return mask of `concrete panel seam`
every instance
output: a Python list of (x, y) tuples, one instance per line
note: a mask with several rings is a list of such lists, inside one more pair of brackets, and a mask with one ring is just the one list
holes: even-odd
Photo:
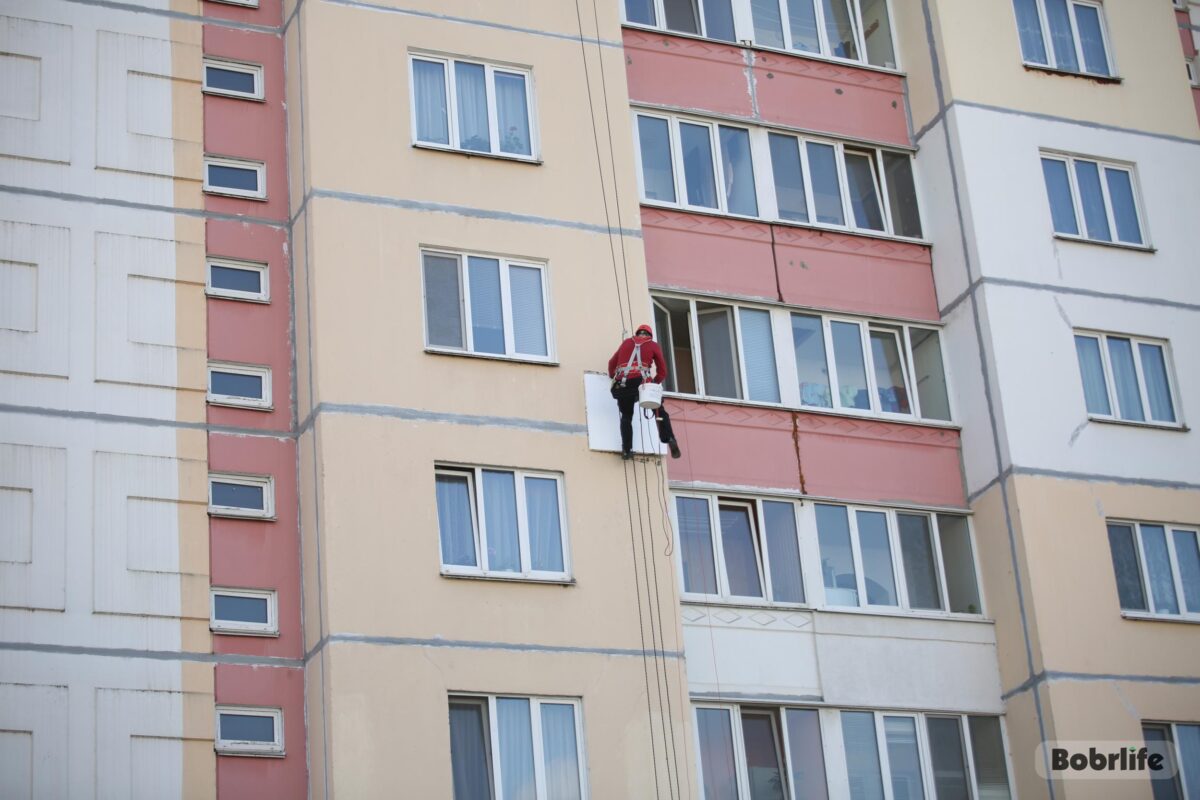
[(248, 428), (199, 422), (190, 422), (178, 420), (51, 408), (0, 403), (0, 413), (14, 413), (62, 419), (73, 419), (105, 423), (137, 425), (145, 427), (162, 427), (186, 430), (199, 430), (207, 432), (240, 436), (248, 436), (287, 440), (295, 438), (295, 432), (290, 430)]
[(587, 426), (582, 424), (546, 421), (522, 418), (460, 414), (448, 412), (437, 412), (411, 408), (379, 405), (328, 403), (321, 402), (308, 416), (297, 431), (302, 436), (315, 422), (322, 413), (385, 417), (414, 421), (437, 422), (465, 425), (503, 427), (544, 432), (578, 435), (587, 433)]
[(981, 286), (990, 285), (1017, 288), (1061, 294), (1075, 295), (1137, 304), (1159, 306), (1200, 313), (1200, 304), (1168, 299), (1102, 291), (1080, 287), (1065, 286), (998, 277), (983, 276), (978, 278), (966, 289), (941, 309), (940, 314), (944, 318)]
[(122, 200), (113, 198), (83, 195), (8, 185), (0, 185), (0, 193), (7, 193), (41, 197), (65, 201), (110, 206), (134, 210), (159, 212), (200, 218), (262, 225), (282, 229), (288, 225), (284, 221), (258, 217), (209, 211), (202, 209), (178, 207)]
[(1004, 701), (1042, 685), (1062, 681), (1097, 682), (1119, 681), (1124, 682), (1178, 685), (1200, 685), (1200, 676), (1166, 676), (1135, 674), (1103, 673), (1084, 673), (1052, 670), (1041, 672), (1001, 695), (1001, 699)]
[(1162, 479), (1129, 477), (1081, 472), (1056, 470), (1030, 467), (1013, 466), (1011, 470), (1012, 474), (1060, 478), (1093, 482), (1104, 482), (1125, 485), (1132, 485), (1159, 488), (1191, 490), (1200, 490), (1200, 483), (1195, 483)]
[[(505, 31), (568, 41), (573, 43), (579, 41), (582, 37), (576, 35), (519, 26), (515, 26), (481, 19), (448, 15), (414, 9), (379, 5), (358, 0), (322, 0), (327, 4), (423, 18), (459, 24), (471, 25)], [(624, 48), (623, 42), (596, 38), (584, 38), (585, 43), (620, 49)]]
[(803, 695), (733, 692), (722, 691), (704, 692), (689, 691), (689, 696), (692, 700), (722, 702), (730, 702), (747, 701), (786, 704), (806, 704), (813, 703), (822, 704), (826, 701), (822, 695)]
[(303, 661), (307, 662), (333, 644), (362, 644), (389, 647), (418, 647), (491, 650), (556, 654), (578, 654), (643, 658), (647, 656), (671, 659), (684, 659), (684, 652), (673, 650), (556, 645), (478, 640), (462, 640), (434, 638), (378, 636), (348, 633), (336, 633), (324, 636), (306, 655)]
[(185, 651), (149, 650), (48, 644), (25, 642), (0, 642), (0, 651), (19, 652), (32, 652), (63, 655), (79, 655), (162, 661), (179, 661), (205, 663), (294, 668), (301, 668), (305, 665), (302, 659), (285, 657)]
[(139, 14), (146, 14), (197, 23), (278, 35), (282, 31), (281, 27), (261, 25), (193, 14), (167, 9), (160, 9), (128, 3), (116, 2), (112, 0), (62, 0), (65, 2), (82, 5), (86, 5)]

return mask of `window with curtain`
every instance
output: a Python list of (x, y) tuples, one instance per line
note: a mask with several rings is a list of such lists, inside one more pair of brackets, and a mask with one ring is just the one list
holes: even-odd
[(1132, 422), (1178, 426), (1175, 397), (1168, 357), (1168, 342), (1103, 333), (1076, 332), (1074, 338), (1084, 392), (1085, 407), (1090, 418), (1115, 419)]
[(1195, 527), (1139, 522), (1124, 522), (1112, 521), (1106, 524), (1120, 607), (1123, 611), (1175, 619), (1200, 619), (1200, 532)]
[(676, 494), (675, 499), (676, 522), (681, 556), (684, 594), (745, 601), (801, 604), (806, 601), (801, 568), (796, 508), (792, 501)]
[(504, 258), (463, 253), (422, 251), (427, 345), (433, 349), (546, 361), (551, 359), (546, 269), (544, 265), (517, 262)]
[(415, 54), (411, 57), (413, 130), (416, 143), (472, 152), (528, 158), (535, 158), (534, 128), (531, 111), (532, 101), (531, 73), (527, 70), (472, 61)]
[(501, 696), (451, 695), (449, 699), (449, 721), (454, 800), (580, 800), (583, 796), (584, 768), (582, 754), (582, 732), (578, 699)]
[(1048, 195), (1054, 232), (1062, 236), (1077, 237), (1099, 242), (1121, 243), (1137, 246), (1146, 246), (1134, 184), (1133, 167), (1068, 156), (1042, 154), (1042, 169)]
[(440, 466), (435, 471), (435, 488), (442, 567), (444, 573), (501, 577), (561, 580), (569, 576), (561, 476), (553, 474), (490, 469), (479, 467)]
[(814, 513), (824, 586), (826, 606), (891, 607), (919, 612), (982, 614), (973, 543), (967, 519), (957, 514), (932, 514), (818, 503)]
[(1043, 66), (1070, 72), (1107, 76), (1114, 75), (1102, 4), (1093, 0), (1014, 0), (1014, 9), (1023, 59), (1026, 64)]
[[(919, 239), (923, 233), (910, 154), (805, 137), (759, 127), (737, 127), (699, 118), (639, 112), (635, 115), (643, 200), (696, 210)], [(778, 0), (767, 0), (766, 5), (774, 8)], [(1111, 182), (1120, 183), (1120, 175), (1112, 175)]]
[(702, 0), (698, 6), (696, 0), (624, 0), (625, 19), (627, 23), (726, 41), (749, 41), (758, 47), (772, 48), (828, 58), (869, 64), (890, 69), (897, 68), (891, 23), (886, 0)]

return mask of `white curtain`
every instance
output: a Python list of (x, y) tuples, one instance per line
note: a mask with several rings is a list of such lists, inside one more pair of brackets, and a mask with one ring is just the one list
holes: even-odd
[(1151, 418), (1156, 421), (1175, 422), (1175, 417), (1162, 346), (1140, 343), (1138, 345), (1146, 391), (1150, 407)]
[(449, 144), (445, 75), (445, 68), (442, 63), (419, 60), (414, 60), (413, 64), (417, 137), (419, 141), (443, 144)]
[(514, 347), (517, 353), (543, 356), (548, 355), (541, 270), (533, 267), (510, 266), (509, 273)]
[(498, 698), (496, 702), (499, 740), (502, 792), (502, 800), (536, 800), (536, 791), (529, 700), (524, 698)]
[(483, 705), (477, 702), (461, 703), (451, 702), (449, 713), (454, 800), (491, 800), (492, 796), (488, 764), (488, 753), (485, 729), (486, 716)]
[(532, 154), (525, 76), (518, 74), (495, 71), (495, 99), (498, 119), (499, 143), (502, 152), (528, 156)]
[(1116, 337), (1109, 337), (1107, 341), (1112, 375), (1117, 397), (1121, 418), (1128, 420), (1143, 421), (1145, 418), (1140, 396), (1130, 340)]
[(780, 395), (770, 316), (768, 311), (757, 309), (739, 308), (743, 351), (746, 370), (748, 395), (751, 400), (767, 402), (780, 402)]
[(533, 569), (555, 572), (563, 571), (563, 559), (557, 481), (546, 478), (525, 477), (525, 482), (530, 554)]
[(764, 501), (763, 506), (773, 597), (776, 601), (800, 603), (804, 601), (804, 595), (794, 510), (791, 503)]
[(504, 354), (505, 348), (501, 288), (498, 259), (469, 257), (468, 262), (471, 299), (471, 319), (474, 351), (483, 353)]
[(470, 504), (471, 502), (468, 480), (465, 476), (438, 475), (436, 479), (436, 493), (443, 562), (447, 564), (469, 566), (477, 566)]
[(486, 91), (486, 74), (483, 65), (460, 62), (456, 62), (454, 67), (456, 86), (458, 117), (459, 143), (462, 148), (477, 151), (490, 152), (491, 148)]
[(483, 495), (485, 512), (489, 570), (519, 572), (521, 568), (514, 477), (513, 473), (484, 470), (483, 475)]
[(550, 800), (579, 800), (581, 794), (574, 710), (570, 704), (540, 703), (546, 797)]
[(1158, 525), (1141, 525), (1140, 530), (1152, 597), (1154, 604), (1153, 610), (1159, 613), (1179, 614), (1178, 599), (1175, 592), (1174, 579), (1164, 528)]

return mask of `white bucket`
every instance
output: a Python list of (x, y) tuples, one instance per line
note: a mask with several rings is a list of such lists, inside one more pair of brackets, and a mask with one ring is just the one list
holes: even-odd
[(655, 383), (643, 383), (639, 385), (639, 405), (645, 409), (657, 409), (661, 406), (663, 395), (663, 388), (661, 384)]

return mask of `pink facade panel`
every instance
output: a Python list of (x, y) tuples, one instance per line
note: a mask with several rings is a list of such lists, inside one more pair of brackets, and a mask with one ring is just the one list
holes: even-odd
[(1193, 57), (1197, 54), (1191, 26), (1190, 16), (1187, 11), (1176, 10), (1175, 14), (1182, 46), (1185, 57), (1189, 58)]
[(755, 50), (753, 74), (759, 115), (763, 121), (854, 138), (904, 145), (910, 142), (905, 106), (903, 79), (898, 75), (813, 59)]
[(266, 797), (281, 800), (302, 800), (308, 796), (304, 693), (304, 670), (299, 668), (218, 664), (215, 669), (215, 696), (217, 704), (277, 708), (283, 711), (285, 757), (281, 758), (261, 758), (219, 755), (217, 759), (217, 793), (221, 800), (261, 800)]
[(244, 260), (268, 264), (269, 304), (210, 298), (207, 305), (208, 356), (210, 360), (269, 366), (272, 371), (272, 411), (266, 411), (214, 406), (209, 406), (208, 419), (212, 424), (286, 431), (291, 423), (291, 379), (292, 355), (290, 341), (290, 279), (286, 232), (281, 228), (210, 219), (206, 224), (206, 242), (209, 256)]
[[(206, 195), (205, 208), (210, 211), (286, 221), (288, 214), (286, 141), (286, 120), (284, 102), (284, 44), (281, 36), (206, 24), (203, 30), (203, 46), (205, 55), (263, 65), (265, 101), (204, 95), (204, 146), (206, 154), (264, 162), (266, 166), (266, 200), (260, 200)], [(211, 8), (218, 4), (206, 3), (206, 7)]]
[(863, 315), (936, 321), (939, 317), (928, 246), (787, 225), (778, 225), (643, 207), (642, 221), (649, 282), (654, 286), (753, 298)]
[(626, 29), (623, 35), (630, 97), (633, 102), (653, 103), (747, 117), (753, 116), (754, 108), (749, 88), (744, 51), (739, 47), (718, 42), (685, 38), (663, 33)]
[(278, 593), (279, 637), (213, 635), (214, 652), (299, 658), (303, 652), (300, 613), (300, 574), (295, 442), (289, 439), (273, 439), (259, 436), (248, 437), (211, 433), (209, 437), (209, 470), (218, 473), (225, 472), (273, 476), (275, 520), (239, 519), (212, 517), (210, 521), (211, 581), (213, 586), (232, 588), (273, 589)]
[(232, 21), (248, 25), (279, 26), (282, 22), (282, 14), (283, 0), (258, 0), (258, 7), (249, 7), (219, 2), (202, 2), (202, 12), (203, 16)]
[(789, 491), (843, 500), (957, 507), (967, 504), (959, 460), (959, 433), (954, 430), (831, 415), (685, 400), (669, 400), (668, 405), (685, 457), (669, 463), (669, 480)]

